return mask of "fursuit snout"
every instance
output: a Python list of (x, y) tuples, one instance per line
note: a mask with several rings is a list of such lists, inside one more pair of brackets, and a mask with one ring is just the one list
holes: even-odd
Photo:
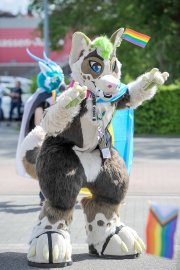
[(118, 79), (111, 75), (104, 75), (104, 76), (100, 78), (97, 82), (97, 87), (102, 90), (103, 90), (104, 94), (107, 95), (111, 95), (115, 94), (118, 90), (118, 86), (120, 82)]

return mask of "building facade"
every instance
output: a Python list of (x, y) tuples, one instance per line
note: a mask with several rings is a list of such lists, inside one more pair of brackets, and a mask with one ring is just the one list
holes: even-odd
[[(31, 78), (36, 75), (39, 71), (38, 64), (25, 52), (27, 47), (32, 53), (41, 58), (43, 57), (44, 44), (39, 32), (37, 28), (40, 21), (40, 19), (32, 16), (9, 16), (6, 14), (3, 16), (0, 12), (0, 76), (19, 76), (29, 78)], [(64, 45), (62, 50), (58, 52), (50, 52), (49, 57), (57, 63), (64, 69), (66, 73), (69, 73), (68, 64), (68, 56), (70, 52), (72, 34), (68, 33), (63, 41)]]

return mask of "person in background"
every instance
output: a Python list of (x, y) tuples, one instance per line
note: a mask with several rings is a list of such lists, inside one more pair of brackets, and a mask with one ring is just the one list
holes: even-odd
[(10, 111), (9, 116), (9, 120), (12, 121), (12, 119), (13, 113), (15, 108), (17, 108), (18, 116), (18, 120), (22, 119), (21, 118), (21, 109), (22, 101), (21, 96), (22, 94), (21, 83), (18, 81), (17, 80), (15, 88), (12, 89), (10, 94), (11, 100)]

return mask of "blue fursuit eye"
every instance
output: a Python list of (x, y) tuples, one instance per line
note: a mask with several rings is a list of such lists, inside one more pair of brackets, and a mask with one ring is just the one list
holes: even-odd
[(97, 62), (93, 61), (89, 61), (89, 64), (91, 68), (95, 73), (99, 74), (101, 72), (102, 68), (101, 64), (100, 64)]

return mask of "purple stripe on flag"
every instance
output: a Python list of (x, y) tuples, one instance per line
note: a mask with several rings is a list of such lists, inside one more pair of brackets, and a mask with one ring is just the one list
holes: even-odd
[(134, 44), (143, 48), (147, 45), (145, 44), (140, 43), (142, 42), (135, 41), (132, 39), (128, 37), (125, 37), (124, 35), (123, 39), (128, 41)]

